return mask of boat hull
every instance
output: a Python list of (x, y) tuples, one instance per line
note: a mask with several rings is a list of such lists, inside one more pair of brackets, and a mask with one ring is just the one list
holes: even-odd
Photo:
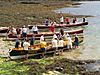
[[(54, 27), (56, 28), (60, 28), (65, 27), (72, 27), (79, 26), (83, 26), (88, 25), (88, 22), (84, 22), (75, 24), (74, 23), (72, 24), (56, 24), (58, 25)], [(37, 27), (40, 29), (45, 28), (50, 28), (50, 26), (38, 25)]]
[[(14, 59), (25, 58), (26, 54), (26, 51), (24, 50), (12, 49), (12, 52), (11, 50), (9, 54), (11, 59)], [(35, 49), (31, 50), (28, 50), (28, 57), (38, 57), (38, 59), (41, 55), (41, 50), (39, 49)], [(55, 50), (55, 48), (50, 47), (46, 49), (45, 55), (51, 54), (49, 55), (54, 54)], [(63, 51), (66, 51), (67, 50), (67, 46), (64, 46), (63, 49)], [(80, 38), (79, 43), (82, 43), (83, 42), (83, 38)], [(37, 44), (36, 46), (38, 46)], [(58, 50), (59, 50), (59, 49), (58, 48)]]
[(0, 33), (7, 33), (8, 29), (2, 29), (1, 28)]
[[(32, 37), (34, 35), (36, 37), (40, 37), (41, 35), (48, 36), (53, 36), (54, 34), (55, 33), (49, 33), (51, 32), (46, 33), (42, 33), (42, 32), (38, 34), (27, 34), (27, 37)], [(76, 29), (78, 30), (66, 31), (64, 32), (70, 34), (76, 34), (74, 33), (78, 34), (83, 33), (83, 29)], [(17, 38), (17, 35), (10, 34), (9, 33), (8, 38)], [(60, 33), (58, 32), (55, 34), (57, 35)], [(21, 37), (19, 38), (22, 38), (22, 34)]]

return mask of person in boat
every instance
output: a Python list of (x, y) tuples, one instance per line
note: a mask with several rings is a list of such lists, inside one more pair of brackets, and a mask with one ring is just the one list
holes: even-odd
[(28, 25), (28, 28), (31, 30), (33, 26), (32, 25)]
[(35, 38), (34, 35), (30, 38), (30, 44), (31, 46), (34, 45)]
[(64, 44), (64, 41), (61, 37), (58, 42), (58, 46), (59, 54), (61, 54), (62, 56)]
[(19, 26), (17, 26), (16, 31), (18, 36), (18, 38), (21, 33), (21, 28), (20, 30)]
[(38, 34), (38, 28), (35, 24), (35, 27), (34, 25), (32, 29), (34, 34)]
[(22, 38), (21, 41), (21, 47), (23, 47), (23, 43), (25, 42), (25, 39)]
[(32, 28), (34, 26), (28, 25), (28, 28), (27, 33), (33, 33)]
[(54, 38), (58, 38), (56, 34), (57, 33), (54, 33), (53, 38), (54, 40)]
[(15, 35), (17, 34), (16, 30), (17, 29), (13, 27), (12, 30), (12, 34)]
[(24, 44), (23, 42), (23, 47), (26, 53), (26, 59), (28, 59), (28, 52), (30, 44), (28, 41), (30, 40), (26, 39), (25, 40)]
[(65, 36), (64, 31), (61, 27), (59, 34), (59, 38), (64, 38), (64, 34)]
[(15, 48), (19, 48), (20, 44), (20, 43), (19, 39), (16, 39)]
[(77, 35), (75, 35), (75, 36), (74, 40), (75, 38), (74, 43), (74, 47), (77, 48), (79, 47), (79, 39)]
[(63, 24), (64, 22), (64, 17), (62, 15), (60, 18), (60, 23)]
[(26, 38), (27, 34), (27, 27), (26, 29), (25, 24), (22, 29), (22, 37), (25, 38)]
[(49, 24), (49, 18), (46, 18), (45, 22), (45, 26), (48, 26)]
[(55, 50), (54, 55), (54, 57), (57, 52), (58, 54), (58, 42), (57, 38), (53, 38), (52, 41), (52, 46)]
[(69, 34), (67, 37), (68, 42), (67, 47), (67, 49), (72, 49), (72, 39)]
[(40, 44), (43, 40), (44, 42), (44, 35), (42, 34), (40, 38)]
[(45, 40), (45, 39), (41, 41), (40, 45), (41, 49), (40, 49), (42, 53), (42, 58), (44, 58), (44, 56), (47, 44)]
[(55, 32), (55, 27), (54, 22), (52, 22), (50, 27), (50, 31), (53, 32)]
[(86, 18), (84, 16), (83, 18), (83, 22), (86, 22)]
[(7, 29), (7, 34), (10, 34), (12, 31), (12, 26), (9, 26), (8, 31)]
[(68, 24), (70, 24), (70, 18), (68, 17), (66, 17), (65, 22)]
[(73, 23), (76, 23), (77, 20), (76, 16), (73, 20)]
[(68, 33), (64, 33), (63, 37), (61, 38), (65, 41), (67, 37), (69, 34)]

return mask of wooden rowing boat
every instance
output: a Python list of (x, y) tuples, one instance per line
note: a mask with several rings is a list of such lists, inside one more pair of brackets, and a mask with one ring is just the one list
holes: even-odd
[[(5, 38), (4, 37), (3, 41), (17, 41), (15, 40), (19, 38), (6, 38)], [(53, 38), (53, 36), (45, 36), (45, 39), (48, 40)], [(35, 40), (40, 40), (40, 37), (35, 37)], [(80, 37), (83, 36), (83, 32), (82, 34), (76, 34)], [(20, 38), (19, 39), (20, 40), (22, 40), (24, 38)], [(69, 35), (72, 37), (73, 37), (73, 35)], [(30, 39), (30, 38), (31, 37), (27, 38)]]
[[(70, 24), (56, 24), (55, 28), (70, 27), (74, 27), (81, 26), (88, 25), (88, 22), (80, 22), (82, 23), (78, 23), (72, 24), (74, 23)], [(10, 27), (0, 27), (0, 33), (7, 33), (7, 32), (9, 28)], [(38, 29), (41, 29), (50, 28), (50, 26), (41, 25), (37, 25)], [(29, 26), (32, 28), (34, 26)]]
[[(25, 49), (24, 51), (22, 47), (18, 48), (14, 48), (10, 50), (9, 54), (11, 59), (13, 59), (24, 58), (26, 53)], [(30, 50), (28, 50), (28, 57), (40, 56), (41, 55), (40, 44), (37, 44), (33, 46), (30, 46)], [(55, 50), (56, 49), (52, 48), (52, 44), (50, 43), (48, 43), (45, 54), (48, 54), (56, 52), (55, 51)], [(83, 42), (83, 38), (81, 38), (79, 39), (80, 43)], [(66, 45), (65, 43), (65, 47), (64, 45), (63, 50), (67, 50)], [(66, 41), (65, 40), (65, 42), (66, 42)]]
[[(45, 36), (53, 36), (55, 34), (51, 32), (41, 32), (37, 34), (30, 33), (26, 35), (28, 36), (26, 37), (32, 37), (34, 34), (35, 37), (39, 37), (43, 34)], [(78, 34), (83, 33), (83, 29), (74, 29), (76, 30), (65, 31), (65, 33), (72, 34), (76, 34), (74, 33)], [(17, 35), (10, 34), (9, 33), (8, 38), (17, 38)], [(56, 35), (60, 34), (58, 33), (60, 32), (56, 32)], [(19, 38), (22, 38), (22, 34), (21, 37)]]
[[(66, 27), (72, 27), (83, 26), (88, 25), (88, 22), (78, 22), (80, 23), (76, 23), (66, 24), (56, 24), (55, 28), (59, 28)], [(41, 25), (37, 25), (38, 29), (50, 28), (50, 26)]]

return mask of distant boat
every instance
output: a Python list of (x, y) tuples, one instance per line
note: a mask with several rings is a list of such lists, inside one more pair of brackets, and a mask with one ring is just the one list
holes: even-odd
[[(69, 27), (74, 27), (81, 26), (88, 25), (88, 22), (80, 22), (76, 23), (66, 24), (56, 24), (55, 27), (56, 28)], [(37, 26), (39, 29), (46, 28), (50, 28), (50, 26), (41, 25), (37, 25)]]

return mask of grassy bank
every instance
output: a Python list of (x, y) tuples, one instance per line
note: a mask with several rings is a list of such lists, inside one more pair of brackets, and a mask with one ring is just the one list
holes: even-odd
[[(93, 63), (96, 61), (88, 60), (83, 61), (85, 60), (79, 60), (75, 61), (77, 60), (72, 60), (60, 57), (54, 57), (54, 58), (38, 59), (39, 60), (35, 59), (33, 59), (23, 60), (25, 59), (21, 60), (14, 60), (4, 59), (0, 59), (1, 63), (0, 61), (0, 74), (7, 75), (68, 75), (66, 74), (71, 75), (96, 75), (94, 74), (99, 75), (99, 72), (87, 72), (85, 68), (84, 69), (84, 65), (91, 63)], [(56, 74), (55, 72), (56, 70)]]
[[(5, 1), (1, 1), (0, 4), (0, 26), (8, 26), (13, 25), (11, 26), (16, 26), (20, 25), (19, 26), (31, 24), (43, 24), (46, 17), (47, 19), (47, 17), (52, 18), (50, 19), (59, 23), (59, 20), (60, 14), (58, 14), (52, 11), (54, 10), (65, 7), (67, 7), (75, 5), (75, 3), (67, 1), (63, 1), (59, 0), (61, 1), (54, 0), (42, 1), (43, 0), (39, 1), (33, 1), (32, 5), (31, 3), (25, 3), (17, 1), (17, 2), (12, 0), (11, 2), (6, 1), (5, 3)], [(73, 17), (73, 15), (69, 14), (63, 14), (64, 17), (67, 16)], [(77, 17), (81, 17), (83, 16), (79, 16)]]

